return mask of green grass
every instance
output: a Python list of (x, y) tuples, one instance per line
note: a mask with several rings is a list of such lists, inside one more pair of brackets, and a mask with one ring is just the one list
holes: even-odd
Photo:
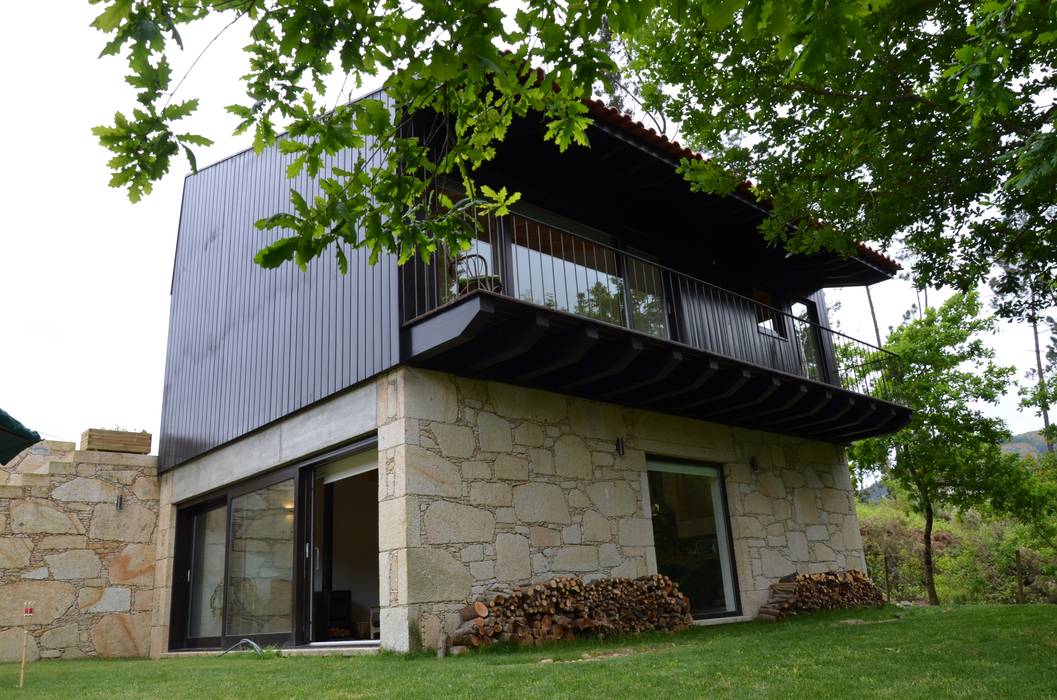
[(17, 664), (0, 664), (0, 697), (127, 698), (318, 698), (396, 697), (400, 698), (497, 697), (687, 698), (706, 697), (769, 698), (1012, 698), (1057, 698), (1057, 606), (977, 606), (933, 609), (888, 609), (822, 614), (772, 625), (756, 622), (694, 629), (685, 633), (551, 646), (526, 650), (500, 649), (439, 661), (432, 655), (358, 657), (256, 658), (251, 656), (203, 657), (166, 660), (85, 660), (35, 663), (29, 667), (26, 690), (17, 691)]

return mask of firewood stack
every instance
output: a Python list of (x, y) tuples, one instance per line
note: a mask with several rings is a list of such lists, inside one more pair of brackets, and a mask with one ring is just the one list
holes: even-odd
[(759, 610), (758, 618), (777, 622), (782, 617), (821, 610), (843, 609), (875, 606), (879, 607), (885, 604), (884, 594), (865, 574), (856, 570), (846, 571), (835, 571), (812, 574), (795, 574), (783, 577), (779, 582), (770, 585), (770, 596), (768, 602)]
[(608, 578), (585, 582), (575, 577), (555, 577), (546, 582), (522, 588), (516, 587), (494, 596), (489, 602), (477, 601), (459, 611), (463, 622), (451, 637), (454, 645), (484, 647), (496, 642), (512, 642), (520, 646), (538, 645), (548, 641), (567, 640), (588, 636), (603, 638), (607, 636), (656, 630), (678, 631), (687, 628), (692, 622), (689, 600), (667, 576), (653, 575), (636, 578)]

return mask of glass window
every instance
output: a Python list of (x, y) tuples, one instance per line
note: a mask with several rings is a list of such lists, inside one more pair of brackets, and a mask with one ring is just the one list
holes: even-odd
[(783, 338), (786, 338), (786, 329), (782, 317), (774, 307), (772, 298), (769, 293), (758, 290), (753, 290), (753, 299), (758, 302), (755, 306), (758, 330), (765, 334)]
[(187, 637), (192, 638), (219, 637), (221, 633), (224, 597), (224, 569), (226, 545), (227, 507), (220, 507), (194, 514), (192, 521), (192, 545)]
[(817, 326), (817, 313), (813, 304), (797, 301), (791, 305), (791, 312), (795, 319), (793, 323), (799, 352), (802, 374), (808, 378), (818, 381), (825, 381), (824, 370)]
[(736, 612), (737, 608), (735, 597), (730, 545), (720, 468), (650, 460), (648, 464), (648, 483), (658, 571), (673, 579), (690, 601), (692, 612), (696, 617)]
[(631, 315), (633, 328), (660, 338), (669, 338), (663, 279), (661, 268), (636, 258), (626, 257), (627, 277), (631, 293), (632, 309)]
[(513, 287), (506, 291), (521, 300), (623, 326), (624, 322), (624, 297), (623, 282), (615, 252), (610, 248), (519, 216), (512, 216), (507, 218), (512, 246)]
[(293, 562), (295, 531), (294, 522), (295, 493), (294, 479), (289, 479), (231, 500), (231, 539), (229, 556), (228, 613), (226, 631), (227, 635), (244, 635), (278, 633), (290, 633), (293, 629)]
[(490, 217), (476, 217), (477, 235), (466, 250), (455, 251), (447, 257), (446, 263), (441, 266), (442, 286), (449, 300), (461, 297), (479, 290), (502, 292), (502, 281), (499, 272), (497, 249), (495, 245), (495, 220)]

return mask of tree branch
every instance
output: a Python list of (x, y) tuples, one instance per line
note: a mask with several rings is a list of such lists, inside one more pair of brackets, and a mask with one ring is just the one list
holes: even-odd
[(245, 9), (240, 10), (232, 20), (217, 32), (201, 51), (185, 72), (178, 83), (169, 93), (163, 108), (167, 107), (175, 94), (180, 88), (193, 69), (204, 55), (219, 38), (232, 26), (245, 15), (252, 2), (250, 2)]
[(785, 85), (787, 88), (818, 96), (843, 98), (851, 100), (884, 103), (912, 102), (921, 104), (939, 110), (943, 108), (939, 103), (912, 92), (886, 96), (834, 90), (813, 85), (799, 81), (794, 81)]

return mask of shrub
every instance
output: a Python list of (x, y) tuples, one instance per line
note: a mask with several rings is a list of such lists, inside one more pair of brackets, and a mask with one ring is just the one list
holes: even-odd
[[(947, 512), (938, 514), (934, 536), (936, 559), (936, 585), (942, 601), (950, 603), (1008, 603), (1017, 601), (1017, 549), (1020, 553), (1025, 602), (1057, 603), (1057, 553), (1052, 544), (1040, 539), (1029, 527), (1012, 520), (985, 516), (974, 510), (959, 513)], [(857, 504), (868, 571), (892, 602), (924, 600), (925, 594), (922, 561), (922, 519), (905, 505), (898, 496), (872, 504)]]

